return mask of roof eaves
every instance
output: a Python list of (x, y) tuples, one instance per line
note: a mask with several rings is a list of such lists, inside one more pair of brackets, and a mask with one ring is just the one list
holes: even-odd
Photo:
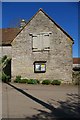
[(7, 43), (9, 44), (5, 43), (1, 43), (3, 44), (0, 44), (0, 46), (11, 46), (11, 44)]

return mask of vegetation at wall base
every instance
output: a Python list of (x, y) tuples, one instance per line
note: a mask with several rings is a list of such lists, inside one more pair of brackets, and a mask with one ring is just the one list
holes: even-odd
[(18, 82), (21, 83), (28, 83), (28, 79), (22, 79)]
[[(17, 83), (21, 83), (34, 84), (40, 84), (40, 81), (36, 79), (26, 79), (25, 77), (23, 80), (19, 74), (17, 77), (16, 75), (16, 78), (14, 82)], [(42, 84), (47, 85), (51, 85), (49, 84), (56, 85), (60, 85), (61, 83), (61, 81), (59, 80), (53, 80), (51, 83), (51, 80), (44, 80), (43, 79)]]
[(42, 84), (48, 85), (51, 84), (51, 81), (49, 80), (44, 80), (43, 79)]
[(37, 82), (37, 84), (40, 84), (40, 81), (36, 79), (35, 79)]
[(16, 77), (16, 78), (14, 82), (19, 83), (21, 80), (21, 76), (19, 75), (17, 76)]
[(11, 82), (10, 77), (11, 76), (7, 76), (3, 71), (2, 73), (2, 82), (6, 82), (4, 83), (9, 82)]
[(30, 84), (37, 84), (38, 83), (37, 80), (33, 79), (30, 79), (30, 81), (29, 79), (27, 83)]
[(33, 79), (25, 79), (27, 78), (22, 79), (21, 76), (16, 76), (16, 78), (14, 82), (17, 83), (21, 83), (34, 84), (39, 84), (39, 80)]
[(59, 80), (54, 80), (50, 83), (53, 85), (60, 85), (61, 83), (61, 81)]

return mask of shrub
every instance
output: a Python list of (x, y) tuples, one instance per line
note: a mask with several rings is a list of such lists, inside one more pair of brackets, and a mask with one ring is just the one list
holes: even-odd
[(29, 79), (27, 83), (30, 84), (37, 84), (37, 80), (34, 79), (30, 79), (30, 81)]
[(51, 81), (49, 80), (44, 80), (43, 79), (42, 84), (48, 85), (51, 84)]
[(73, 84), (78, 85), (80, 85), (80, 71), (74, 71), (72, 75), (73, 79), (71, 80), (73, 80)]
[(21, 80), (21, 76), (19, 75), (17, 76), (16, 77), (16, 78), (14, 82), (19, 83)]
[(61, 81), (59, 80), (53, 80), (51, 84), (54, 85), (60, 85), (61, 83)]
[(7, 55), (5, 55), (1, 58), (0, 62), (0, 66), (2, 69), (2, 73), (1, 78), (3, 82), (10, 82), (11, 80), (10, 81), (11, 76), (9, 68), (9, 63), (11, 59), (12, 58), (8, 58)]
[(38, 80), (36, 80), (39, 85), (40, 83), (40, 81)]
[(39, 85), (39, 81), (35, 79), (29, 79), (31, 80), (24, 78), (25, 79), (21, 79), (21, 76), (16, 76), (16, 78), (14, 82), (17, 83), (24, 83), (33, 84), (37, 84), (38, 83)]
[(28, 79), (22, 79), (18, 82), (21, 83), (28, 83)]
[(7, 55), (5, 55), (3, 56), (1, 62), (2, 60), (2, 64), (7, 58)]
[(10, 76), (7, 76), (3, 71), (2, 74), (2, 81), (5, 82), (10, 82)]

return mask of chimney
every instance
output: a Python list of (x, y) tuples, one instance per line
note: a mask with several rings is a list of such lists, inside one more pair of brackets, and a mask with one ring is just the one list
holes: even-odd
[(20, 23), (20, 29), (22, 29), (26, 24), (26, 22), (23, 18)]

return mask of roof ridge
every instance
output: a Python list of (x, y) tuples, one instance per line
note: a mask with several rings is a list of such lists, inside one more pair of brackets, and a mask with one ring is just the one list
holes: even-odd
[(39, 8), (39, 9), (32, 17), (26, 24), (19, 32), (16, 36), (22, 31), (33, 18), (41, 11), (46, 15), (44, 16), (46, 16), (59, 28), (62, 32), (63, 30), (63, 33), (67, 35), (72, 41), (74, 44), (74, 41), (72, 37), (61, 27), (48, 15), (42, 8)]
[(44, 9), (40, 8), (39, 9), (38, 11), (42, 10), (41, 11)]

